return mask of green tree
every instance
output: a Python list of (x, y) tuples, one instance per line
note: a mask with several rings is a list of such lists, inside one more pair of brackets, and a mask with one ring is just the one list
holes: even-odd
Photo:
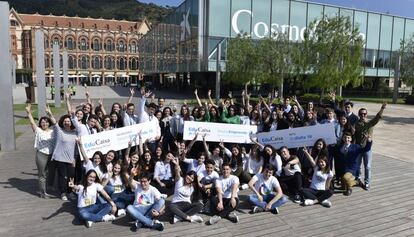
[(304, 41), (303, 43), (307, 45), (309, 62), (309, 78), (303, 83), (307, 88), (314, 87), (321, 89), (321, 99), (325, 91), (332, 90), (340, 86), (344, 86), (350, 84), (353, 86), (357, 86), (362, 83), (363, 78), (362, 74), (363, 68), (361, 65), (361, 61), (363, 46), (363, 41), (359, 33), (358, 27), (353, 27), (349, 17), (339, 16), (331, 17), (323, 16), (321, 19), (311, 22), (306, 32)]
[(400, 71), (400, 79), (408, 86), (412, 86), (412, 91), (414, 94), (414, 34), (412, 34), (410, 38), (406, 41), (402, 41), (401, 44), (400, 49), (395, 60), (396, 63), (398, 63), (398, 56), (401, 56)]

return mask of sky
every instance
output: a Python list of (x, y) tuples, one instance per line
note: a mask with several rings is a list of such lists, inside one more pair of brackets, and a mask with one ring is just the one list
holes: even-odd
[[(383, 13), (388, 13), (392, 15), (396, 15), (405, 17), (414, 18), (414, 0), (309, 0), (307, 1), (340, 6), (349, 7), (353, 8), (366, 10)], [(141, 2), (149, 3), (153, 3), (161, 5), (177, 6), (185, 0), (138, 0)]]

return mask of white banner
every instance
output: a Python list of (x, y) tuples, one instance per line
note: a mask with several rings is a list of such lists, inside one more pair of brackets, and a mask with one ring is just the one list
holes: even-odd
[(157, 129), (155, 127), (154, 123), (148, 122), (144, 123), (133, 125), (111, 130), (89, 135), (83, 136), (81, 137), (82, 145), (88, 157), (91, 158), (96, 151), (100, 151), (104, 154), (111, 150), (115, 150), (115, 151), (127, 148), (129, 140), (133, 142), (132, 146), (135, 146), (139, 141), (138, 134), (141, 130), (141, 136), (143, 140), (156, 138), (155, 137), (160, 134), (156, 134)]
[(307, 146), (313, 146), (317, 139), (322, 138), (326, 141), (327, 144), (336, 144), (336, 137), (334, 128), (333, 124), (321, 124), (319, 125), (311, 126), (280, 130), (269, 132), (261, 133), (257, 134), (257, 141), (261, 144), (267, 145), (268, 144), (273, 146), (274, 148), (278, 149), (283, 146), (287, 146), (289, 148), (293, 148)]
[(202, 140), (202, 135), (206, 133), (206, 141), (210, 141), (219, 142), (222, 140), (227, 143), (251, 143), (250, 134), (255, 134), (257, 131), (257, 126), (245, 125), (234, 124), (218, 123), (202, 122), (186, 121), (184, 124), (184, 129), (183, 140), (192, 140), (197, 132), (201, 135), (196, 139), (200, 141)]

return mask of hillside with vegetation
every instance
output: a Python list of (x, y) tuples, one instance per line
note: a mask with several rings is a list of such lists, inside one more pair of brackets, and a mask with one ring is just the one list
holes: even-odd
[(10, 7), (13, 7), (17, 12), (30, 14), (37, 13), (45, 15), (51, 14), (56, 15), (76, 16), (85, 17), (112, 19), (123, 20), (138, 21), (143, 19), (146, 17), (150, 22), (154, 23), (159, 22), (173, 10), (171, 7), (164, 7), (153, 4), (148, 4), (133, 0), (9, 0)]

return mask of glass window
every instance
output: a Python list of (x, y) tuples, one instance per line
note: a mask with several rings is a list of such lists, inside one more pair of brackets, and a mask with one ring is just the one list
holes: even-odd
[(354, 20), (354, 28), (357, 27), (361, 33), (360, 34), (363, 38), (366, 46), (367, 23), (367, 12), (355, 11)]
[(408, 40), (409, 38), (414, 37), (414, 20), (406, 19), (405, 37), (405, 40)]
[(336, 7), (324, 6), (324, 15), (325, 15), (330, 18), (333, 17), (337, 16), (339, 12), (339, 8)]
[(293, 41), (297, 41), (301, 42), (304, 38), (303, 34), (304, 34), (306, 27), (306, 23), (307, 4), (302, 2), (291, 2), (290, 17), (290, 26), (288, 30), (289, 30), (289, 40)]
[(117, 44), (117, 51), (120, 52), (125, 52), (125, 41), (123, 40), (119, 40)]
[(88, 45), (87, 40), (84, 36), (83, 38), (80, 38), (78, 45), (79, 45), (79, 49), (85, 51), (89, 49), (89, 43)]
[(252, 13), (251, 9), (252, 5), (251, 4), (251, 0), (245, 0), (241, 1), (233, 0), (231, 6), (231, 36), (234, 37), (240, 34), (246, 33), (250, 35), (251, 33), (251, 25)]
[(393, 51), (397, 51), (399, 50), (401, 41), (404, 39), (404, 26), (405, 20), (402, 18), (394, 17), (393, 28), (392, 45), (392, 49)]
[(270, 21), (271, 21), (270, 17), (271, 9), (270, 11), (271, 4), (271, 0), (261, 0), (259, 1), (253, 1), (252, 4), (253, 4), (252, 9), (253, 16), (252, 17), (252, 38), (256, 39), (261, 38), (268, 37), (270, 33)]
[(102, 61), (101, 57), (97, 56), (94, 56), (92, 64), (92, 68), (95, 69), (101, 69), (102, 67)]
[(93, 42), (92, 47), (94, 51), (100, 51), (101, 49), (101, 44), (99, 39), (94, 39)]
[(230, 0), (210, 0), (209, 19), (209, 35), (212, 36), (219, 36), (228, 37), (229, 35), (231, 17), (230, 16)]
[(317, 19), (321, 19), (321, 18), (323, 14), (323, 6), (321, 5), (313, 4), (309, 3), (308, 6), (308, 10), (307, 25), (308, 25), (312, 22)]
[(120, 57), (119, 59), (118, 57), (117, 64), (117, 68), (120, 70), (125, 70), (126, 68), (126, 59), (124, 57)]
[(112, 40), (111, 39), (107, 39), (104, 45), (105, 51), (111, 52), (114, 51), (114, 44)]
[(354, 14), (353, 10), (340, 8), (340, 16), (347, 17), (349, 18), (351, 23), (353, 24), (353, 14)]
[(393, 20), (391, 16), (387, 16), (383, 15), (381, 17), (381, 24), (380, 43), (380, 50), (385, 50), (390, 51), (391, 49), (392, 30), (393, 24), (392, 20)]
[(80, 69), (88, 69), (89, 67), (89, 57), (84, 55), (79, 59), (79, 61), (78, 65), (80, 66)]
[(380, 14), (368, 13), (368, 22), (367, 41), (367, 48), (372, 49), (377, 49), (379, 44), (379, 38), (380, 28), (379, 30), (380, 24)]
[(287, 0), (280, 0), (278, 1), (273, 1), (272, 6), (272, 18), (271, 31), (273, 35), (273, 32), (288, 32), (287, 30), (289, 26), (289, 1)]
[(69, 55), (68, 58), (68, 68), (71, 69), (75, 69), (76, 67), (76, 61), (75, 56), (71, 55)]
[(105, 69), (107, 69), (111, 70), (115, 68), (115, 62), (114, 57), (108, 56), (106, 56), (104, 60), (104, 65)]

